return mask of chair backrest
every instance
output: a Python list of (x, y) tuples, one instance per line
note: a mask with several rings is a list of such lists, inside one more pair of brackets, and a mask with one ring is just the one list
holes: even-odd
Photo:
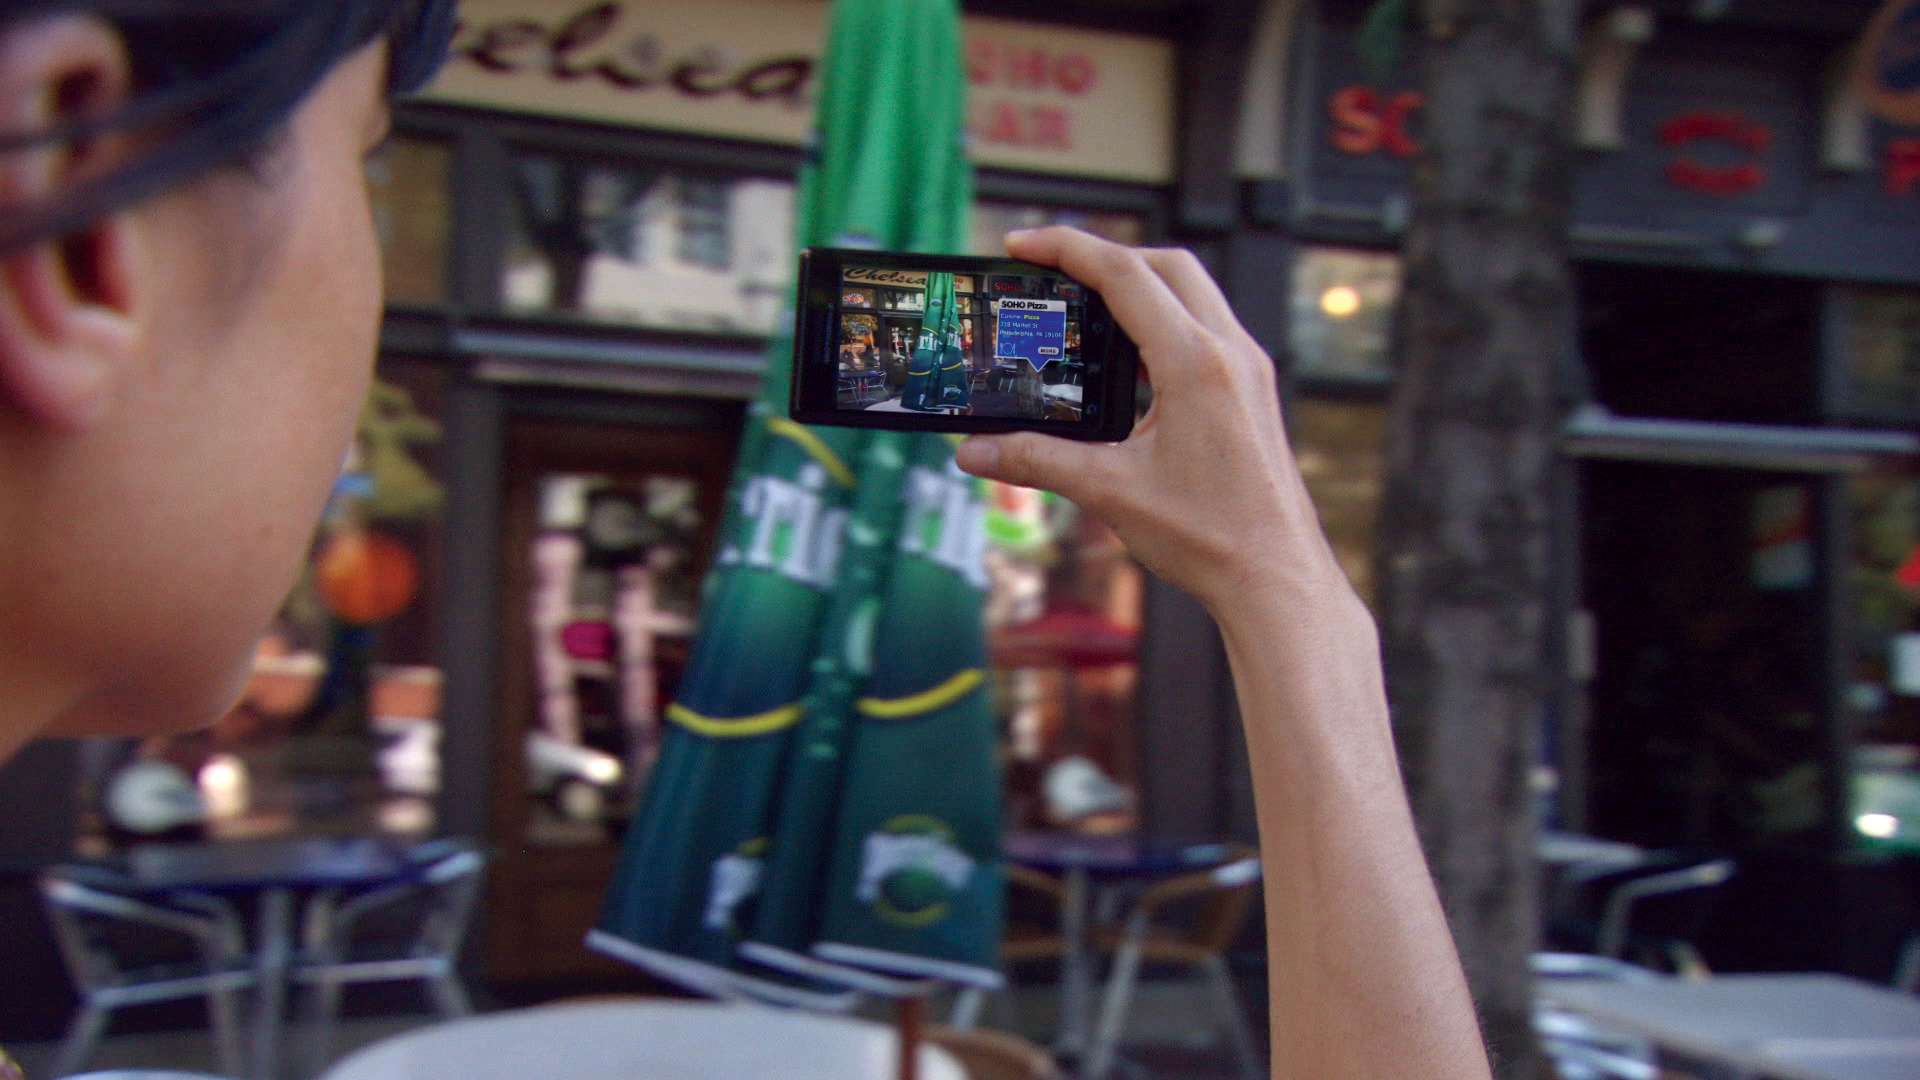
[(166, 961), (209, 958), (222, 944), (208, 918), (156, 904), (110, 888), (122, 883), (109, 872), (89, 867), (60, 866), (41, 872), (39, 888), (60, 951), (76, 987), (89, 992), (115, 984), (126, 971)]
[(1187, 936), (1192, 944), (1217, 954), (1224, 954), (1240, 931), (1256, 896), (1260, 880), (1260, 861), (1249, 850), (1238, 849), (1239, 857), (1208, 872), (1215, 888), (1202, 895)]
[(449, 955), (457, 951), (470, 923), (472, 911), (477, 901), (485, 859), (480, 851), (464, 841), (433, 841), (419, 846), (409, 853), (409, 860), (423, 867), (421, 879), (426, 890), (425, 906), (417, 949), (423, 953)]
[(1162, 909), (1175, 906), (1192, 913), (1182, 924), (1181, 936), (1191, 946), (1216, 955), (1224, 954), (1240, 931), (1255, 896), (1262, 871), (1256, 850), (1245, 845), (1225, 845), (1224, 860), (1210, 869), (1185, 874), (1159, 881), (1142, 893), (1135, 903), (1128, 922), (1143, 929), (1146, 923), (1168, 924)]
[(946, 1051), (959, 1062), (969, 1080), (1060, 1080), (1061, 1074), (1049, 1054), (1042, 1048), (1021, 1037), (1004, 1032), (977, 1028), (959, 1029), (932, 1024), (923, 1033), (924, 1040)]
[[(1619, 881), (1607, 895), (1595, 943), (1595, 951), (1600, 955), (1618, 958), (1623, 955), (1632, 932), (1632, 922), (1636, 906), (1653, 898), (1713, 889), (1729, 880), (1736, 870), (1733, 859), (1716, 858), (1698, 861), (1678, 868), (1630, 875)], [(1705, 918), (1703, 909), (1694, 921)]]

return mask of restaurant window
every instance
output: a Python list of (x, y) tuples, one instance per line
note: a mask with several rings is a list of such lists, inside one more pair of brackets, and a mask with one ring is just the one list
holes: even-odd
[[(1138, 764), (1134, 739), (1137, 650), (1144, 576), (1109, 528), (1062, 498), (1027, 489), (992, 483), (990, 490), (987, 621), (994, 666), (996, 711), (1002, 719), (1009, 825), (1015, 828), (1064, 828), (1097, 833), (1127, 832), (1139, 827)], [(1138, 245), (1146, 240), (1146, 221), (1140, 214), (985, 201), (973, 208), (973, 253), (1004, 256), (1003, 236), (1012, 229), (1068, 224), (1122, 244)], [(918, 294), (901, 298), (896, 310), (917, 312)], [(970, 356), (975, 336), (970, 324), (965, 335)]]
[(683, 178), (680, 182), (679, 258), (684, 263), (723, 272), (730, 268), (729, 223), (728, 204), (731, 186), (726, 182), (696, 178)]
[(673, 168), (633, 162), (598, 162), (527, 152), (514, 159), (511, 176), (512, 214), (508, 254), (500, 284), (502, 305), (513, 314), (544, 314), (651, 329), (761, 335), (772, 332), (791, 284), (793, 188), (789, 181), (769, 178), (695, 176)]
[(974, 206), (972, 229), (973, 253), (978, 255), (1005, 256), (1004, 236), (1008, 231), (1052, 225), (1068, 225), (1118, 243), (1137, 246), (1145, 241), (1145, 219), (1138, 213), (1098, 211), (1028, 204), (981, 201)]
[(528, 632), (532, 651), (529, 724), (524, 736), (528, 841), (543, 845), (601, 844), (632, 812), (660, 745), (663, 715), (688, 655), (698, 611), (700, 541), (704, 521), (698, 481), (682, 474), (545, 472), (536, 480), (536, 526), (529, 548)]
[(1015, 828), (1067, 828), (1088, 832), (1126, 832), (1138, 827), (1138, 764), (1133, 736), (1138, 640), (1144, 575), (1111, 530), (1067, 501), (1047, 493), (990, 483), (987, 562), (990, 582), (985, 613), (993, 659), (996, 714), (1002, 719), (1009, 825)]
[(1842, 329), (1838, 411), (1849, 416), (1903, 418), (1920, 414), (1920, 293), (1908, 290), (1860, 287), (1836, 290), (1839, 301), (1837, 322)]
[(255, 651), (251, 676), (236, 706), (206, 730), (144, 738), (90, 740), (82, 756), (88, 813), (82, 817), (80, 848), (94, 853), (118, 844), (158, 839), (230, 839), (309, 834), (381, 833), (407, 839), (433, 831), (439, 772), (441, 670), (435, 653), (443, 544), (439, 406), (444, 384), (443, 368), (429, 362), (387, 357), (381, 360), (358, 430), (300, 578)]
[(1858, 734), (1851, 771), (1849, 816), (1855, 843), (1867, 848), (1920, 852), (1920, 478), (1895, 472), (1874, 472), (1846, 479), (1854, 545), (1850, 571), (1853, 634), (1848, 702)]
[(445, 142), (395, 135), (367, 161), (366, 172), (373, 217), (380, 241), (387, 301), (397, 304), (430, 306), (446, 303), (449, 253), (451, 149)]
[(1300, 249), (1295, 259), (1291, 289), (1289, 331), (1290, 371), (1299, 379), (1382, 385), (1392, 380), (1391, 343), (1393, 313), (1400, 294), (1401, 262), (1398, 255), (1324, 247)]
[(1287, 423), (1298, 465), (1327, 538), (1343, 570), (1360, 596), (1371, 604), (1374, 595), (1373, 564), (1375, 528), (1384, 475), (1384, 434), (1387, 408), (1383, 403), (1333, 401), (1302, 397), (1289, 403)]

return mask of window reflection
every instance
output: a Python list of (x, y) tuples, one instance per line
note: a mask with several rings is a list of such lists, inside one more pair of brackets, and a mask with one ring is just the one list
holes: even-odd
[(1289, 405), (1287, 422), (1298, 464), (1331, 547), (1357, 592), (1371, 604), (1373, 593), (1373, 551), (1375, 528), (1384, 474), (1383, 446), (1386, 406), (1369, 402), (1339, 402), (1301, 398)]
[(395, 136), (367, 161), (366, 171), (373, 216), (381, 244), (386, 296), (391, 303), (430, 305), (446, 303), (449, 252), (451, 148), (443, 142)]
[(674, 476), (617, 479), (597, 474), (552, 473), (539, 480), (539, 527), (531, 543), (529, 615), (533, 657), (534, 722), (525, 738), (529, 840), (543, 844), (590, 844), (605, 841), (608, 828), (630, 814), (659, 747), (662, 706), (670, 699), (694, 629), (698, 586), (694, 553), (702, 520), (695, 480)]
[(1068, 225), (1118, 243), (1137, 246), (1145, 241), (1145, 220), (1140, 214), (1121, 212), (1104, 212), (1026, 204), (979, 201), (974, 206), (972, 229), (972, 252), (978, 255), (1005, 256), (1004, 235), (1011, 230), (1056, 225)]
[[(1141, 616), (1142, 573), (1109, 529), (1062, 498), (1027, 489), (994, 484), (988, 528), (990, 585), (986, 613), (994, 656), (997, 711), (1003, 717), (1009, 824), (1015, 827), (1072, 829), (1089, 832), (1126, 832), (1138, 826), (1138, 771), (1134, 739), (1137, 634)], [(982, 200), (974, 206), (972, 244), (975, 255), (1005, 255), (1004, 236), (1008, 231), (1063, 223), (1125, 245), (1146, 241), (1146, 219), (1136, 214)], [(916, 311), (915, 299), (900, 298), (887, 310)], [(968, 319), (966, 347), (972, 355), (974, 329)]]
[(1854, 543), (1851, 588), (1854, 633), (1849, 704), (1857, 720), (1860, 736), (1852, 769), (1849, 814), (1857, 844), (1872, 848), (1920, 852), (1920, 478), (1898, 473), (1872, 473), (1847, 479)]
[(1066, 828), (1089, 832), (1124, 832), (1137, 826), (1138, 765), (1134, 740), (1134, 706), (1143, 575), (1107, 526), (1055, 495), (992, 483), (987, 527), (989, 588), (985, 612), (995, 671), (996, 712), (1003, 718), (1009, 822), (1013, 827)]
[(501, 284), (503, 305), (514, 313), (552, 313), (649, 328), (749, 334), (769, 334), (778, 319), (792, 272), (792, 185), (787, 181), (752, 177), (710, 178), (638, 163), (609, 164), (530, 154), (514, 161), (512, 184), (514, 210), (508, 258)]
[(1297, 376), (1365, 383), (1385, 383), (1392, 377), (1390, 351), (1393, 311), (1399, 297), (1401, 267), (1398, 255), (1330, 248), (1306, 248), (1299, 252), (1294, 264), (1289, 327), (1291, 371)]
[(1854, 414), (1889, 416), (1911, 416), (1920, 410), (1920, 293), (1893, 289), (1853, 288), (1844, 291), (1846, 406)]

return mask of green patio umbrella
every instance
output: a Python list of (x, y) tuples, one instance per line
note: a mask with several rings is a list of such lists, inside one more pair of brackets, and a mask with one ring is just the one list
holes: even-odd
[[(861, 753), (853, 710), (868, 677), (884, 670), (893, 647), (879, 628), (894, 620), (889, 584), (909, 560), (898, 531), (910, 507), (901, 486), (933, 465), (951, 471), (951, 444), (938, 437), (801, 427), (784, 418), (793, 342), (785, 335), (770, 343), (766, 383), (750, 417), (729, 495), (721, 556), (709, 580), (701, 628), (652, 781), (632, 826), (591, 945), (695, 989), (831, 1005), (843, 1000), (788, 973), (743, 960), (737, 946), (751, 933), (782, 955), (803, 956), (821, 930), (821, 879), (839, 857), (841, 807), (869, 802), (846, 762)], [(822, 69), (815, 145), (801, 179), (797, 233), (801, 244), (954, 252), (965, 246), (973, 184), (962, 149), (964, 80), (957, 9), (951, 0), (836, 0)], [(981, 651), (980, 594), (974, 586), (953, 610), (920, 610), (912, 616), (947, 628), (953, 656)], [(998, 893), (997, 834), (979, 839), (968, 833), (980, 888)], [(991, 724), (974, 757), (985, 763), (997, 808)], [(977, 927), (990, 952), (999, 935), (997, 909)], [(986, 714), (985, 694), (974, 692), (946, 702)]]
[(934, 272), (927, 275), (926, 300), (921, 329), (900, 400), (902, 408), (920, 411), (942, 411), (963, 409), (968, 405), (969, 393), (962, 341), (962, 328), (954, 277), (951, 272)]

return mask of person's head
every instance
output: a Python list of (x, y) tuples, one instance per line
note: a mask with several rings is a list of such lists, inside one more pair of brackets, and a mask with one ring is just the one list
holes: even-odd
[(445, 53), (452, 4), (437, 0), (0, 0), (0, 689), (0, 759), (32, 735), (148, 731), (212, 721), (240, 689), (251, 644), (286, 593), (351, 435), (367, 387), (381, 306), (379, 265), (362, 170), (363, 157), (385, 134), (389, 95), (422, 84)]

